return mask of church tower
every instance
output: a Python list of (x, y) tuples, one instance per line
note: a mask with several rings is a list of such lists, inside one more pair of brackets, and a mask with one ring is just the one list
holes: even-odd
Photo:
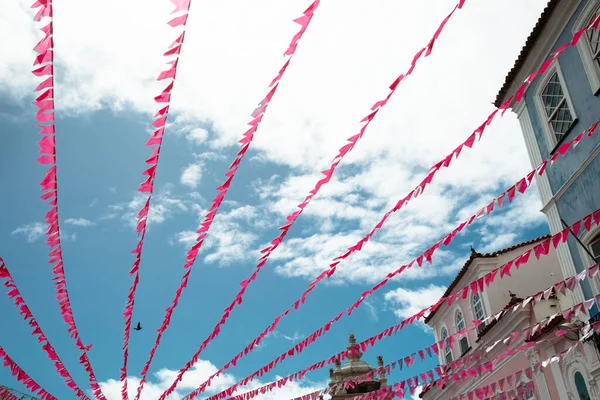
[[(356, 346), (356, 341), (354, 335), (350, 334), (349, 338), (348, 353), (348, 358), (344, 365), (337, 359), (335, 363), (335, 369), (330, 369), (330, 380), (329, 384), (330, 390), (331, 400), (338, 400), (347, 399), (362, 394), (370, 393), (387, 387), (387, 380), (385, 374), (383, 359), (381, 356), (377, 356), (378, 364), (378, 368), (373, 367), (361, 359), (363, 354)], [(351, 379), (356, 383), (356, 379), (361, 377), (353, 387), (346, 387), (345, 383)], [(363, 377), (367, 373), (372, 373), (367, 377)], [(385, 398), (388, 400), (392, 398)]]

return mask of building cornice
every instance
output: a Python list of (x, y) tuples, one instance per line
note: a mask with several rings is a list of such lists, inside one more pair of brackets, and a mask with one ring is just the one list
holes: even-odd
[[(558, 40), (564, 29), (567, 24), (580, 4), (581, 0), (559, 0), (554, 8), (552, 9), (551, 14), (544, 23), (542, 30), (536, 35), (532, 44), (526, 44), (522, 50), (515, 64), (516, 72), (509, 72), (507, 79), (501, 90), (502, 95), (497, 96), (495, 103), (497, 106), (505, 101), (513, 92), (514, 94), (531, 72), (539, 69)], [(523, 60), (518, 60), (523, 57)]]

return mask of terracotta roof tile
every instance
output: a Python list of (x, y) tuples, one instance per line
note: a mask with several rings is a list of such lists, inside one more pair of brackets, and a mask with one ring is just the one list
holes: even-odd
[(496, 107), (500, 107), (504, 101), (504, 99), (512, 82), (522, 67), (529, 53), (536, 43), (554, 10), (561, 0), (550, 0), (538, 20), (535, 26), (526, 41), (521, 51), (512, 68), (509, 72), (502, 87), (496, 97), (494, 104)]

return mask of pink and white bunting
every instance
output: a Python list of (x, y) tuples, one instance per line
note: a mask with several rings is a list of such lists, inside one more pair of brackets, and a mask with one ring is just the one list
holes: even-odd
[[(125, 324), (123, 351), (123, 364), (120, 377), (122, 384), (121, 394), (123, 400), (128, 400), (127, 379), (127, 372), (129, 349), (129, 343), (135, 296), (140, 277), (139, 270), (144, 242), (147, 231), (148, 216), (154, 187), (155, 176), (160, 156), (164, 134), (170, 107), (171, 95), (177, 74), (180, 54), (185, 38), (186, 26), (191, 0), (170, 0), (176, 7), (171, 13), (172, 17), (167, 24), (172, 27), (183, 30), (163, 55), (167, 61), (168, 68), (160, 73), (157, 79), (159, 81), (170, 81), (160, 94), (153, 99), (159, 104), (160, 108), (154, 116), (153, 125), (155, 130), (145, 145), (151, 149), (152, 153), (146, 161), (149, 168), (142, 173), (147, 177), (137, 190), (142, 193), (148, 193), (148, 196), (142, 208), (137, 215), (137, 232), (140, 238), (136, 247), (131, 253), (135, 255), (135, 259), (129, 273), (133, 276), (133, 281), (129, 289), (124, 314)], [(142, 371), (141, 381), (138, 386), (135, 400), (139, 399), (146, 380), (147, 371), (155, 351), (153, 348), (149, 361)]]
[[(441, 299), (433, 305), (425, 308), (410, 317), (370, 338), (357, 345), (364, 353), (369, 346), (374, 346), (376, 341), (380, 340), (385, 336), (390, 336), (396, 333), (407, 325), (410, 325), (424, 317), (428, 313), (434, 311), (445, 302), (451, 304), (454, 299), (477, 290), (482, 291), (498, 278), (502, 279), (506, 276), (510, 276), (511, 267), (519, 268), (527, 264), (532, 252), (537, 259), (548, 254), (550, 244), (556, 248), (558, 244), (567, 240), (569, 228), (565, 228), (564, 230), (541, 242), (532, 249), (526, 251), (499, 267), (493, 270), (478, 280), (476, 286), (470, 284)], [(302, 351), (331, 328), (332, 324), (338, 321), (347, 310), (343, 310), (335, 317), (296, 345), (256, 371), (223, 391), (207, 398), (206, 400), (218, 400), (232, 396), (238, 387), (246, 385), (255, 378), (260, 377), (272, 370), (278, 363)], [(325, 365), (331, 364), (337, 359), (344, 360), (347, 356), (347, 350), (314, 364), (307, 368), (304, 373), (321, 368)], [(600, 225), (600, 209), (586, 216), (581, 220), (576, 222), (571, 226), (583, 225), (588, 232), (593, 218), (596, 225)], [(575, 285), (573, 279), (569, 278), (563, 282), (559, 282), (558, 285), (568, 280), (573, 281), (570, 285), (563, 284), (563, 292), (566, 285), (570, 289)], [(585, 271), (577, 275), (578, 279), (585, 279)], [(594, 276), (598, 271), (598, 267), (594, 265)], [(375, 288), (371, 293), (383, 286), (379, 284), (376, 290)], [(353, 304), (348, 310), (355, 308)], [(214, 376), (220, 375), (219, 371)], [(589, 220), (589, 224), (584, 223)]]
[[(572, 316), (576, 313), (588, 309), (592, 306), (594, 299), (589, 299), (564, 311), (553, 314), (531, 327), (521, 330), (512, 332), (504, 338), (497, 340), (493, 345), (482, 348), (472, 353), (453, 361), (447, 365), (442, 365), (405, 381), (399, 387), (404, 388), (406, 383), (410, 387), (415, 388), (422, 384), (427, 384), (427, 377), (434, 381), (434, 371), (439, 377), (439, 385), (447, 384), (449, 377), (457, 381), (464, 378), (464, 374), (458, 374), (461, 368), (466, 368), (479, 361), (484, 359), (497, 345), (502, 344), (508, 348), (507, 352), (503, 353), (488, 361), (490, 364), (484, 366), (484, 370), (490, 371), (492, 362), (497, 362), (521, 348), (511, 349), (507, 347), (520, 338), (529, 341), (530, 337), (561, 315), (568, 315)], [(444, 340), (412, 353), (377, 370), (384, 371), (389, 375), (395, 370), (405, 370), (413, 365), (417, 355), (423, 360), (439, 353), (440, 349), (444, 349), (447, 340), (453, 341), (464, 336), (468, 330), (476, 330), (480, 324), (499, 319), (504, 314), (512, 310), (513, 312), (531, 303), (539, 303), (543, 298), (539, 295), (549, 291), (558, 284), (551, 287), (527, 298), (502, 311), (483, 320), (473, 321), (474, 325)], [(259, 395), (282, 387), (289, 382), (301, 380), (309, 372), (324, 367), (326, 363), (320, 362), (310, 367), (248, 392), (231, 397), (231, 400), (249, 400)], [(372, 377), (374, 373), (370, 372), (340, 384), (329, 387), (312, 393), (319, 395), (332, 393), (342, 387), (350, 387)], [(588, 270), (590, 279), (594, 277), (592, 269), (598, 270), (598, 264)], [(558, 330), (554, 336), (563, 336), (569, 330)], [(588, 274), (583, 274), (583, 278), (578, 275), (567, 279), (576, 278), (580, 280), (584, 279)], [(600, 330), (600, 322), (592, 326), (596, 331)], [(552, 339), (537, 341), (534, 345), (540, 344)], [(526, 344), (523, 349), (532, 347), (532, 344)], [(422, 379), (419, 384), (419, 375)], [(360, 345), (356, 346), (357, 351)], [(452, 374), (447, 373), (452, 370)]]
[(13, 394), (7, 390), (0, 386), (0, 398), (2, 398), (4, 400), (21, 400), (18, 398)]
[(15, 306), (24, 319), (30, 326), (33, 330), (31, 336), (37, 336), (37, 340), (41, 345), (42, 350), (47, 354), (48, 358), (52, 361), (59, 376), (63, 377), (66, 384), (75, 394), (80, 399), (89, 400), (89, 397), (79, 388), (61, 360), (45, 335), (41, 329), (26, 303), (15, 283), (3, 259), (0, 256), (0, 279), (4, 280), (4, 286), (8, 289), (7, 296), (14, 301)]
[[(502, 117), (514, 99), (517, 103), (522, 100), (522, 94), (537, 75), (547, 69), (551, 62), (562, 54), (567, 47), (576, 45), (582, 34), (588, 29), (598, 29), (600, 18), (597, 17), (586, 27), (576, 33), (572, 41), (567, 43), (551, 55), (550, 59), (544, 63), (540, 69), (529, 75), (525, 82), (518, 90), (516, 96), (511, 97), (497, 109), (493, 111), (479, 127), (475, 129), (467, 139), (443, 159), (430, 168), (429, 174), (423, 179), (419, 185), (387, 212), (371, 231), (344, 254), (335, 258), (327, 270), (322, 272), (309, 286), (300, 299), (294, 303), (293, 308), (298, 309), (303, 304), (307, 296), (322, 279), (329, 278), (334, 274), (338, 264), (355, 251), (360, 251), (364, 245), (383, 225), (389, 216), (400, 209), (412, 198), (418, 197), (424, 190), (427, 185), (432, 182), (436, 173), (443, 167), (448, 168), (455, 156), (458, 158), (464, 148), (472, 148), (475, 142), (480, 140), (486, 127), (492, 123), (499, 110)], [(318, 182), (316, 186), (299, 206), (299, 210), (287, 217), (292, 224), (307, 204), (306, 199), (310, 200), (322, 185), (330, 180), (336, 165), (336, 160), (351, 150), (381, 107), (386, 104), (398, 84), (413, 71), (417, 60), (424, 54), (428, 56), (435, 41), (446, 23), (454, 12), (462, 7), (465, 1), (461, 0), (442, 23), (427, 46), (417, 53), (407, 73), (398, 77), (390, 87), (391, 91), (385, 99), (378, 102), (371, 108), (373, 112), (362, 119), (365, 123), (358, 134), (349, 139), (349, 143), (342, 148), (332, 164), (332, 168), (322, 172), (327, 176)], [(292, 311), (288, 309), (277, 316), (273, 324), (268, 327), (248, 346), (233, 359), (225, 365), (225, 369), (237, 362), (240, 354), (244, 356), (271, 331), (275, 329), (280, 320)], [(517, 190), (522, 191), (530, 184), (533, 173), (517, 183), (498, 199), (498, 205), (501, 206), (505, 197), (511, 202)], [(286, 234), (291, 224), (289, 223), (280, 228), (283, 235), (273, 240), (270, 246), (262, 250), (263, 255), (259, 261), (259, 265), (266, 263), (266, 259), (281, 242), (281, 238)], [(415, 261), (421, 266), (424, 259), (429, 260), (441, 243), (439, 242)], [(219, 370), (192, 393), (203, 393), (211, 379), (220, 374), (223, 370)], [(243, 290), (257, 276), (258, 268), (252, 276), (241, 283)], [(481, 217), (484, 212), (490, 213), (494, 206), (491, 202), (485, 210), (481, 210), (473, 219)], [(563, 152), (558, 152), (549, 160), (553, 162)], [(445, 246), (451, 241), (452, 237), (447, 236)], [(359, 300), (349, 313), (363, 301)], [(386, 280), (381, 285), (385, 285)]]
[(4, 349), (0, 345), (0, 357), (3, 361), (3, 366), (9, 368), (13, 376), (33, 393), (34, 393), (38, 396), (43, 400), (57, 400), (57, 398), (48, 392), (43, 388), (32, 378), (8, 355)]
[[(255, 134), (279, 86), (280, 82), (296, 51), (298, 44), (309, 25), (320, 3), (320, 0), (314, 0), (300, 17), (294, 20), (300, 27), (284, 54), (286, 61), (270, 84), (266, 96), (260, 101), (259, 105), (252, 114), (252, 119), (248, 124), (250, 128), (244, 133), (239, 141), (241, 147), (236, 157), (225, 174), (226, 178), (222, 185), (217, 188), (218, 193), (197, 232), (198, 236), (195, 244), (187, 251), (187, 260), (184, 266), (185, 271), (172, 304), (168, 307), (153, 348), (142, 372), (143, 380), (146, 375), (155, 352), (159, 345), (163, 334), (167, 330), (173, 311), (178, 305), (181, 294), (187, 285), (192, 267), (208, 233), (218, 210), (243, 159), (249, 148)], [(223, 315), (210, 334), (201, 344), (192, 358), (178, 373), (177, 378), (161, 396), (161, 400), (172, 393), (181, 380), (182, 375), (193, 366), (201, 353), (213, 339), (219, 335), (221, 326), (225, 324), (233, 308), (242, 302), (242, 298), (247, 286), (242, 284), (242, 288), (234, 300), (224, 311)], [(266, 260), (257, 267), (252, 279), (256, 277), (258, 271), (266, 262)]]
[[(387, 95), (382, 99), (373, 104), (368, 114), (360, 121), (362, 125), (358, 133), (348, 138), (346, 143), (339, 149), (338, 153), (334, 158), (328, 169), (322, 171), (323, 177), (317, 182), (315, 186), (298, 206), (296, 211), (286, 217), (286, 223), (278, 229), (282, 232), (271, 241), (269, 246), (261, 250), (261, 255), (253, 273), (249, 278), (239, 283), (241, 288), (230, 305), (224, 311), (223, 317), (213, 331), (213, 335), (217, 336), (220, 328), (227, 320), (231, 312), (236, 305), (241, 304), (244, 295), (250, 283), (256, 279), (260, 271), (266, 264), (269, 257), (283, 241), (292, 226), (321, 188), (330, 181), (336, 169), (347, 153), (351, 151), (364, 134), (367, 128), (377, 114), (387, 103), (402, 80), (411, 75), (420, 58), (429, 56), (435, 42), (439, 37), (444, 27), (453, 14), (463, 6), (465, 0), (461, 0), (445, 18), (441, 23), (428, 44), (416, 53), (408, 70), (395, 79), (389, 88)], [(201, 394), (208, 386), (203, 384), (193, 393)], [(188, 362), (182, 371), (186, 372), (193, 363)], [(279, 322), (290, 310), (276, 317)], [(232, 365), (230, 361), (226, 366)], [(194, 356), (195, 360), (199, 352)], [(211, 378), (204, 383), (210, 382)], [(205, 345), (203, 341), (201, 348)], [(264, 336), (269, 332), (265, 331)]]
[(92, 390), (97, 399), (106, 400), (99, 386), (88, 357), (87, 352), (92, 346), (83, 344), (75, 322), (66, 282), (62, 252), (58, 211), (58, 195), (55, 135), (54, 71), (53, 0), (38, 0), (30, 7), (38, 10), (33, 20), (39, 22), (46, 19), (47, 23), (40, 29), (44, 36), (33, 49), (39, 54), (35, 59), (32, 74), (45, 79), (36, 87), (35, 92), (40, 92), (33, 104), (40, 109), (36, 115), (36, 121), (40, 123), (40, 132), (42, 136), (38, 143), (40, 147), (40, 155), (37, 159), (38, 163), (49, 166), (40, 184), (42, 191), (41, 199), (48, 202), (50, 209), (45, 215), (45, 221), (49, 227), (46, 233), (48, 247), (50, 247), (49, 262), (52, 266), (57, 301), (59, 302), (61, 315), (69, 327), (68, 331), (82, 353), (79, 360), (86, 370)]
[[(343, 317), (346, 312), (350, 315), (366, 298), (386, 285), (392, 278), (415, 265), (422, 266), (424, 260), (431, 262), (431, 258), (435, 252), (441, 245), (448, 246), (457, 235), (466, 227), (472, 224), (475, 220), (491, 213), (494, 209), (495, 203), (499, 207), (505, 204), (504, 198), (508, 197), (510, 204), (517, 193), (524, 193), (529, 187), (536, 172), (541, 175), (545, 172), (548, 161), (546, 160), (502, 194), (493, 200), (485, 207), (460, 224), (452, 231), (427, 250), (410, 262), (391, 272), (371, 289), (363, 293), (360, 298), (346, 310), (342, 311), (326, 324), (299, 343), (293, 348), (279, 356), (269, 364), (272, 368), (287, 357), (291, 357), (300, 352), (329, 330), (333, 324)], [(222, 368), (213, 374), (205, 384), (219, 375), (231, 365), (235, 366), (238, 360), (257, 347), (267, 334), (275, 329), (281, 318), (300, 306), (314, 287), (313, 282), (297, 301), (283, 313), (278, 316), (273, 323), (269, 326), (240, 353)], [(571, 146), (576, 146), (585, 136), (589, 137), (594, 134), (599, 124), (597, 121), (587, 130), (578, 135), (571, 141), (565, 143), (565, 148), (561, 155), (565, 155)], [(230, 388), (218, 394), (223, 397), (231, 395)], [(328, 269), (318, 276), (324, 276), (332, 269)], [(588, 228), (591, 221), (591, 214), (588, 218)], [(557, 159), (553, 156), (550, 163)], [(217, 398), (217, 394), (209, 399)], [(521, 260), (517, 264), (525, 262)], [(518, 191), (513, 188), (519, 187)], [(506, 273), (501, 271), (502, 276)], [(481, 280), (482, 286), (485, 281)]]

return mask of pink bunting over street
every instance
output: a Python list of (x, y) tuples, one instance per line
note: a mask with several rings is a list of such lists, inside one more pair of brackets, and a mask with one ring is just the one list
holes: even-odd
[[(43, 81), (36, 87), (35, 91), (40, 93), (33, 103), (39, 110), (36, 115), (36, 121), (40, 123), (40, 132), (42, 136), (38, 143), (40, 150), (40, 155), (37, 159), (38, 163), (49, 166), (40, 184), (42, 192), (41, 199), (48, 202), (50, 209), (45, 215), (45, 221), (48, 226), (46, 234), (48, 247), (50, 247), (49, 262), (52, 266), (53, 278), (56, 294), (56, 299), (59, 303), (61, 316), (68, 326), (68, 332), (74, 340), (81, 353), (79, 360), (86, 370), (92, 391), (97, 399), (105, 400), (86, 352), (92, 347), (83, 344), (75, 322), (68, 292), (63, 262), (58, 211), (58, 188), (57, 181), (54, 100), (54, 71), (53, 8), (52, 0), (38, 0), (30, 8), (39, 9), (34, 19), (35, 21), (50, 20), (40, 29), (44, 36), (33, 49), (40, 54), (35, 58), (33, 74), (39, 77), (45, 77)], [(69, 377), (68, 386), (74, 390), (86, 397)], [(67, 379), (66, 372), (62, 364), (54, 364), (61, 375)], [(56, 353), (48, 347), (50, 343), (46, 343), (44, 350), (50, 355)]]
[[(336, 317), (304, 339), (288, 352), (282, 354), (269, 363), (234, 385), (209, 398), (209, 400), (217, 400), (231, 395), (235, 390), (237, 386), (243, 386), (249, 381), (268, 372), (276, 365), (288, 357), (294, 356), (294, 352), (299, 353), (330, 329), (331, 325), (339, 320), (346, 312), (350, 315), (366, 298), (382, 287), (392, 278), (407, 269), (412, 267), (421, 256), (407, 264), (402, 266), (395, 271), (388, 274), (386, 278), (377, 284), (370, 290), (363, 293), (360, 298), (347, 309), (340, 312)], [(500, 271), (500, 280), (506, 275), (510, 275), (510, 270), (518, 260), (528, 259), (530, 251), (528, 251), (505, 264), (478, 280), (477, 284), (470, 289), (474, 292), (482, 291), (484, 282), (488, 285), (492, 283), (496, 277), (498, 271)], [(425, 309), (402, 322), (401, 327), (407, 324), (411, 324), (422, 317), (428, 312), (434, 310), (446, 300), (450, 306), (455, 297), (466, 295), (470, 287), (466, 287), (459, 292), (442, 299), (431, 309)], [(252, 351), (268, 333), (274, 330), (281, 317), (288, 314), (292, 309), (289, 308), (242, 351), (236, 356), (235, 361)], [(563, 232), (568, 232), (568, 228), (533, 248), (537, 258), (542, 255), (547, 255), (549, 252), (538, 249), (547, 247), (551, 241), (555, 248), (559, 243), (566, 241), (567, 237)], [(469, 225), (474, 221), (477, 213), (461, 224), (443, 239), (439, 241), (424, 253), (438, 248), (442, 242), (449, 243), (464, 227)], [(221, 374), (229, 366), (231, 362), (211, 376), (207, 382)], [(589, 137), (594, 133), (599, 123), (595, 123), (587, 132)], [(600, 222), (600, 209), (589, 216), (597, 216)], [(293, 304), (299, 305), (300, 299)], [(307, 291), (313, 289), (309, 287)]]
[[(395, 334), (406, 326), (413, 323), (421, 318), (428, 312), (434, 311), (442, 303), (455, 297), (470, 289), (471, 285), (464, 287), (447, 296), (442, 298), (435, 304), (426, 308), (397, 324), (371, 337), (356, 345), (361, 351), (365, 352), (369, 346), (373, 346), (375, 342), (385, 337)], [(266, 385), (258, 389), (258, 393), (263, 393), (283, 386), (289, 382), (301, 379), (307, 373), (321, 368), (338, 360), (343, 360), (348, 356), (349, 350), (345, 350), (327, 359), (316, 363), (296, 373), (281, 379), (272, 384)], [(206, 400), (215, 400), (231, 396), (241, 386), (245, 386), (256, 377), (260, 377), (271, 370), (277, 362), (272, 362), (225, 391), (210, 397)], [(517, 308), (529, 301), (539, 302), (545, 292), (550, 292), (551, 287), (527, 298), (512, 307)], [(573, 315), (576, 310), (583, 311), (584, 307), (589, 309), (593, 303), (593, 299), (589, 299), (563, 312)], [(582, 280), (587, 276), (592, 276), (591, 270), (598, 265), (573, 277), (569, 277), (562, 282), (573, 279)], [(234, 397), (235, 400), (247, 400), (257, 395), (256, 390)], [(493, 319), (498, 319), (504, 310), (481, 321), (475, 321), (477, 326), (482, 322), (490, 323)], [(411, 356), (405, 357), (402, 361), (406, 367), (412, 365), (416, 352)], [(431, 351), (438, 353), (437, 347), (445, 348), (445, 340), (430, 346)], [(510, 340), (513, 340), (521, 334), (513, 332), (505, 344), (510, 344)], [(504, 265), (510, 265), (523, 256), (528, 250)], [(453, 360), (453, 369), (465, 360)], [(528, 337), (533, 333), (529, 327), (524, 334)], [(475, 362), (479, 357), (479, 352), (469, 356), (475, 358)], [(452, 342), (459, 334), (447, 338)], [(600, 209), (590, 215), (600, 215)], [(540, 329), (543, 324), (538, 323), (535, 328)], [(492, 270), (488, 275), (496, 277)], [(495, 271), (501, 270), (504, 266), (498, 267)], [(399, 367), (402, 368), (402, 363), (398, 362)], [(596, 328), (600, 330), (600, 322)], [(546, 320), (552, 321), (552, 316)], [(560, 282), (552, 286), (556, 287)], [(558, 236), (563, 237), (559, 232)], [(288, 355), (292, 357), (293, 353)]]
[[(244, 294), (250, 282), (256, 279), (258, 273), (265, 264), (272, 253), (282, 242), (294, 223), (322, 187), (330, 181), (335, 170), (347, 153), (353, 149), (381, 108), (386, 105), (401, 81), (412, 73), (425, 48), (422, 48), (414, 57), (408, 71), (401, 75), (390, 86), (388, 94), (381, 100), (377, 101), (371, 108), (370, 112), (361, 120), (363, 124), (358, 133), (348, 138), (347, 143), (340, 148), (330, 167), (321, 173), (325, 176), (320, 179), (306, 197), (297, 207), (298, 209), (287, 217), (287, 223), (278, 229), (282, 232), (276, 238), (272, 240), (269, 246), (261, 250), (262, 255), (252, 276), (240, 284), (242, 287), (229, 307), (224, 310), (225, 322), (236, 304), (240, 304)], [(185, 398), (192, 398), (203, 392), (209, 386), (213, 376)], [(463, 6), (457, 4), (448, 16), (443, 20), (435, 34), (435, 38), (438, 37), (446, 23), (457, 9)], [(310, 20), (306, 15), (294, 21), (302, 25), (302, 34)], [(272, 325), (260, 335), (265, 335), (276, 328)], [(309, 11), (313, 12), (317, 5), (312, 5), (305, 13)], [(217, 333), (222, 324), (218, 324), (212, 334)], [(231, 361), (225, 365), (228, 367), (218, 371), (217, 374), (232, 365)], [(289, 310), (277, 317), (277, 321), (289, 312)], [(295, 43), (293, 39), (290, 49), (295, 49)], [(192, 359), (196, 359), (200, 352), (197, 352)], [(180, 370), (181, 377), (184, 370)], [(298, 308), (299, 302), (294, 308)], [(259, 341), (263, 339), (259, 335)], [(206, 344), (202, 343), (201, 348)]]
[(9, 290), (7, 294), (13, 301), (17, 309), (32, 329), (32, 336), (37, 336), (37, 341), (41, 344), (41, 348), (45, 351), (48, 357), (53, 363), (58, 375), (62, 377), (68, 387), (73, 390), (76, 396), (80, 399), (89, 400), (83, 391), (77, 385), (52, 346), (26, 304), (11, 275), (2, 258), (0, 256), (0, 279), (4, 280), (4, 286)]
[[(298, 372), (280, 379), (272, 383), (242, 394), (232, 397), (233, 400), (248, 400), (258, 395), (284, 386), (289, 382), (302, 379), (309, 372), (322, 368), (338, 359), (342, 360), (349, 354), (347, 349), (327, 359), (316, 363)], [(464, 288), (458, 290), (417, 314), (403, 321), (356, 345), (363, 352), (377, 340), (381, 340), (384, 336), (390, 336), (396, 333), (404, 327), (406, 322), (412, 323), (415, 316), (423, 314), (428, 310), (434, 310), (447, 299), (451, 299), (469, 289), (472, 285), (468, 285)], [(591, 280), (595, 275), (592, 271), (598, 271), (597, 264), (583, 271), (575, 276), (569, 277), (547, 289), (531, 296), (515, 304), (511, 308), (516, 309), (532, 301), (536, 303), (540, 302), (545, 293), (550, 293), (552, 288), (555, 288), (567, 281), (576, 279), (580, 281), (588, 276)], [(448, 366), (442, 365), (434, 370), (441, 378), (445, 373), (445, 369), (449, 366), (452, 371), (461, 367), (463, 363), (469, 364), (472, 360), (476, 361), (493, 348), (484, 348), (473, 354), (468, 355), (465, 359), (458, 359), (451, 362)], [(532, 328), (528, 328), (523, 332), (512, 332), (506, 339), (496, 341), (508, 345), (522, 334), (528, 338), (533, 332), (543, 327), (561, 313), (560, 312), (546, 318)], [(570, 320), (572, 315), (577, 311), (583, 312), (584, 309), (590, 309), (595, 299), (588, 299), (562, 312), (563, 316), (567, 314), (566, 319)], [(400, 369), (411, 366), (414, 360), (416, 352), (385, 367), (389, 373), (396, 363)], [(489, 323), (508, 311), (503, 310), (495, 315), (491, 315), (482, 321), (473, 321), (474, 326), (468, 329), (476, 329), (482, 322)], [(433, 353), (438, 354), (438, 347), (445, 349), (445, 339), (425, 349), (429, 354)], [(446, 340), (452, 340), (465, 334), (466, 330), (457, 333)], [(566, 331), (557, 331), (556, 336), (565, 335)], [(527, 251), (512, 260), (511, 264), (529, 251)], [(315, 392), (319, 394), (328, 393), (331, 389)], [(593, 327), (596, 331), (600, 330), (600, 322)], [(227, 397), (218, 394), (208, 399)], [(443, 377), (441, 384), (447, 383), (447, 377)], [(247, 384), (252, 378), (243, 381), (242, 385)], [(258, 376), (268, 372), (263, 370)], [(226, 396), (231, 396), (233, 391)], [(573, 286), (568, 290), (573, 290)], [(597, 297), (600, 302), (600, 296)], [(423, 353), (422, 349), (419, 354)]]
[[(202, 246), (215, 217), (227, 193), (240, 164), (247, 152), (255, 134), (265, 114), (267, 109), (279, 86), (281, 80), (295, 53), (298, 44), (317, 10), (320, 0), (314, 0), (304, 12), (302, 16), (293, 21), (301, 26), (300, 30), (296, 33), (284, 54), (287, 58), (283, 66), (271, 83), (268, 92), (252, 115), (252, 120), (248, 123), (249, 129), (244, 133), (239, 141), (241, 147), (225, 175), (226, 179), (217, 189), (219, 193), (213, 200), (210, 208), (199, 228), (196, 243), (188, 250), (186, 262), (184, 266), (185, 271), (173, 302), (167, 309), (149, 358), (142, 371), (142, 383), (149, 370), (152, 360), (161, 340), (162, 336), (167, 329), (173, 312), (178, 305), (181, 294), (186, 287), (191, 269)], [(245, 281), (245, 284), (232, 303), (224, 311), (223, 315), (211, 333), (202, 343), (192, 359), (197, 361), (200, 354), (214, 338), (218, 336), (221, 326), (225, 324), (235, 305), (240, 303), (249, 281)], [(178, 377), (172, 384), (161, 396), (161, 400), (173, 392), (184, 374), (196, 361), (187, 363), (178, 373)], [(258, 270), (252, 276), (251, 280), (255, 280)], [(265, 264), (266, 260), (260, 263), (260, 268)]]
[[(491, 124), (498, 111), (503, 115), (513, 101), (512, 96), (499, 107), (493, 111), (479, 127), (460, 145), (451, 153), (431, 168), (429, 173), (417, 187), (395, 205), (366, 236), (349, 249), (346, 253), (334, 259), (328, 270), (322, 272), (309, 286), (300, 299), (295, 302), (293, 306), (277, 317), (276, 321), (290, 312), (292, 308), (297, 309), (303, 304), (308, 294), (325, 277), (330, 278), (335, 272), (337, 265), (355, 251), (360, 251), (365, 243), (381, 228), (389, 216), (403, 207), (411, 198), (415, 198), (422, 193), (425, 187), (432, 181), (435, 174), (442, 166), (449, 167), (454, 156), (458, 157), (465, 146), (471, 148), (477, 139), (480, 140), (485, 128)], [(424, 259), (430, 261), (431, 256), (441, 244), (448, 245), (452, 239), (466, 225), (462, 225), (440, 242), (435, 245), (408, 265), (403, 266), (377, 285), (375, 289), (364, 293), (362, 298), (352, 305), (348, 312), (350, 313), (359, 306), (366, 297), (385, 284), (388, 279), (411, 267), (416, 262), (420, 267)], [(502, 207), (505, 196), (511, 202), (515, 195), (517, 187), (522, 194), (531, 183), (534, 173), (529, 173), (526, 178), (520, 181), (497, 199), (498, 205)], [(256, 346), (270, 331), (275, 330), (276, 323), (268, 327), (237, 356), (244, 356)], [(572, 141), (561, 145), (561, 151), (554, 154), (550, 159), (551, 164), (555, 161), (557, 157), (564, 154), (571, 145), (576, 146), (585, 133), (581, 133)], [(527, 87), (539, 73), (543, 73), (543, 69), (550, 64), (544, 63), (540, 69), (530, 74), (523, 85)], [(576, 45), (576, 40), (567, 43), (551, 55), (550, 61), (554, 60), (570, 45)], [(494, 209), (493, 201), (486, 208), (466, 222), (468, 226), (485, 211), (489, 213)], [(394, 90), (405, 76), (401, 75), (391, 84), (390, 89)], [(538, 168), (537, 173), (542, 174), (548, 164), (545, 160)], [(582, 32), (598, 23), (599, 17), (589, 23), (587, 27), (583, 28)], [(593, 134), (598, 125), (596, 122), (587, 132), (589, 137)], [(387, 102), (388, 96), (385, 101), (380, 101), (373, 106), (372, 111), (376, 109)], [(347, 152), (352, 148), (355, 142), (341, 148)], [(410, 71), (412, 71), (415, 62), (422, 53), (422, 50), (414, 58)], [(357, 140), (364, 131), (366, 124), (359, 134), (352, 137), (351, 140)], [(206, 387), (206, 382), (198, 389), (194, 393), (201, 393)], [(375, 114), (371, 113), (362, 121), (371, 121)], [(295, 219), (301, 210), (288, 217), (288, 221)], [(223, 370), (218, 370), (211, 378), (219, 375)], [(307, 200), (298, 206), (302, 208), (306, 206)], [(510, 269), (506, 268), (501, 273), (510, 273)], [(457, 7), (461, 8), (465, 1), (461, 1)], [(268, 248), (260, 251), (264, 254), (268, 252)], [(263, 254), (261, 262), (266, 260)], [(319, 188), (319, 183), (313, 191)]]
[(34, 380), (8, 355), (4, 349), (0, 345), (0, 359), (3, 360), (3, 366), (8, 368), (10, 371), (12, 376), (14, 377), (33, 393), (40, 397), (40, 399), (45, 400), (57, 400), (57, 398), (48, 392), (44, 389)]
[[(129, 344), (135, 297), (140, 278), (139, 270), (145, 237), (147, 232), (147, 225), (155, 179), (156, 170), (159, 160), (162, 147), (162, 142), (169, 113), (171, 96), (177, 74), (177, 68), (180, 54), (185, 38), (187, 18), (189, 14), (190, 0), (171, 0), (175, 7), (170, 15), (176, 14), (167, 24), (174, 28), (181, 27), (182, 31), (163, 55), (168, 60), (167, 64), (171, 66), (159, 73), (158, 81), (166, 80), (170, 81), (164, 89), (154, 99), (161, 107), (154, 116), (153, 125), (155, 129), (145, 145), (151, 149), (152, 153), (146, 161), (148, 168), (141, 174), (147, 177), (138, 189), (139, 192), (148, 194), (143, 206), (138, 213), (136, 231), (139, 236), (138, 242), (132, 253), (135, 257), (129, 273), (134, 278), (128, 291), (126, 306), (123, 315), (124, 319), (123, 352), (123, 364), (120, 371), (121, 389), (122, 400), (128, 400), (127, 376), (128, 372)], [(142, 378), (137, 390), (135, 400), (139, 399), (145, 383), (147, 371), (155, 350), (151, 350), (151, 358), (142, 371)]]

